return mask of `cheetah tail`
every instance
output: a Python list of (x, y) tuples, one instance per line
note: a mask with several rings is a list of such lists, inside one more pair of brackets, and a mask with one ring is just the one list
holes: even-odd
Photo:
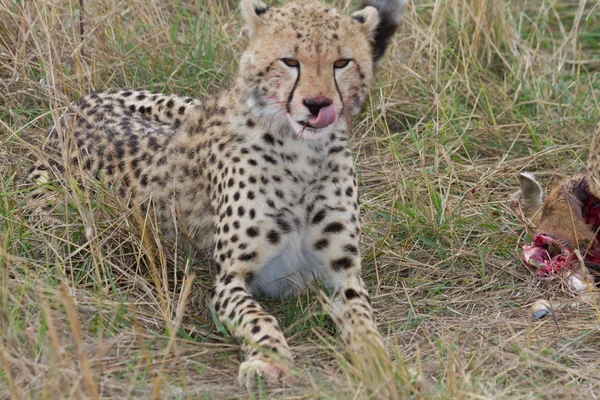
[(379, 16), (379, 22), (373, 40), (374, 47), (373, 50), (373, 60), (375, 65), (378, 65), (398, 27), (400, 19), (409, 0), (363, 0), (361, 9), (368, 6), (371, 6), (377, 9)]

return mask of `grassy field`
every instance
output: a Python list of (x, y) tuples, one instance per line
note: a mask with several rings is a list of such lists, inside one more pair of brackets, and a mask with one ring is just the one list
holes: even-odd
[[(362, 206), (364, 275), (373, 298), (376, 317), (394, 360), (398, 391), (403, 398), (600, 398), (600, 309), (589, 303), (557, 310), (555, 320), (532, 322), (527, 308), (535, 299), (574, 299), (558, 280), (539, 281), (518, 262), (525, 231), (505, 203), (517, 185), (516, 175), (523, 170), (536, 172), (546, 186), (583, 168), (591, 133), (600, 116), (600, 3), (594, 0), (562, 1), (425, 0), (411, 3), (363, 112), (355, 120), (352, 141), (359, 173)], [(331, 322), (323, 315), (318, 293), (309, 292), (300, 298), (267, 302), (268, 308), (279, 318), (296, 358), (296, 379), (291, 388), (248, 392), (233, 385), (239, 364), (239, 345), (212, 319), (204, 297), (212, 282), (208, 257), (188, 254), (163, 242), (151, 225), (145, 226), (111, 193), (98, 187), (94, 194), (72, 182), (55, 183), (51, 219), (40, 217), (24, 183), (25, 172), (35, 159), (42, 156), (43, 131), (77, 98), (93, 89), (137, 87), (203, 98), (230, 84), (246, 39), (241, 33), (236, 0), (143, 1), (137, 0), (0, 0), (0, 383), (0, 398), (288, 398), (359, 399), (380, 397), (345, 360)], [(358, 5), (352, 0), (331, 1), (348, 10)]]

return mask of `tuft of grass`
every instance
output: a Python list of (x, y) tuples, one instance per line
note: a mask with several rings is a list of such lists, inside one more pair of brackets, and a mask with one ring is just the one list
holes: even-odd
[[(351, 139), (360, 180), (363, 224), (363, 269), (381, 330), (395, 364), (362, 366), (360, 354), (341, 354), (332, 322), (323, 316), (318, 286), (299, 298), (265, 302), (282, 324), (296, 358), (295, 384), (285, 389), (260, 388), (252, 394), (235, 387), (240, 348), (213, 318), (204, 300), (213, 278), (208, 257), (164, 243), (149, 216), (133, 214), (110, 190), (95, 183), (94, 195), (74, 181), (47, 183), (50, 200), (32, 204), (24, 175), (34, 159), (44, 159), (43, 133), (76, 98), (96, 89), (138, 87), (203, 98), (227, 86), (235, 76), (238, 56), (244, 45), (236, 1), (192, 0), (171, 2), (38, 0), (33, 2), (0, 0), (0, 377), (0, 397), (29, 398), (324, 398), (594, 398), (600, 396), (600, 310), (583, 303), (556, 311), (557, 322), (532, 323), (527, 306), (537, 298), (569, 298), (557, 281), (538, 281), (518, 262), (524, 228), (505, 206), (520, 171), (535, 171), (545, 185), (582, 169), (594, 126), (600, 116), (600, 8), (596, 2), (531, 0), (523, 2), (425, 0), (410, 5), (363, 113), (356, 119)], [(379, 373), (392, 378), (384, 387), (372, 387)], [(330, 1), (339, 7), (356, 8), (357, 2)]]

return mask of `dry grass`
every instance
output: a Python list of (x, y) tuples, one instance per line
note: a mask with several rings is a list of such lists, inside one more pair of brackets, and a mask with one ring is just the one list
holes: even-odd
[[(402, 398), (596, 398), (600, 396), (600, 310), (588, 303), (556, 312), (556, 321), (531, 322), (527, 309), (535, 298), (572, 298), (557, 281), (538, 282), (518, 261), (524, 229), (505, 207), (505, 200), (515, 188), (519, 170), (537, 171), (546, 184), (582, 168), (592, 129), (600, 114), (600, 4), (591, 0), (502, 2), (487, 0), (425, 0), (410, 7), (364, 112), (356, 121), (353, 140), (361, 184), (364, 237), (364, 273), (373, 296), (376, 315), (395, 360), (396, 383)], [(113, 194), (99, 188), (95, 196), (71, 183), (56, 186), (52, 210), (60, 225), (36, 217), (23, 184), (24, 172), (34, 158), (41, 156), (42, 133), (70, 102), (93, 88), (139, 87), (203, 97), (227, 85), (235, 72), (237, 55), (244, 44), (235, 1), (44, 0), (28, 1), (0, 0), (0, 330), (0, 397), (29, 398), (221, 398), (250, 396), (233, 385), (239, 361), (237, 345), (212, 319), (202, 298), (211, 282), (209, 261), (163, 244), (150, 223), (130, 214)], [(340, 398), (378, 397), (345, 360), (314, 292), (300, 298), (268, 303), (281, 321), (295, 355), (298, 377), (290, 389), (256, 391), (251, 397)]]

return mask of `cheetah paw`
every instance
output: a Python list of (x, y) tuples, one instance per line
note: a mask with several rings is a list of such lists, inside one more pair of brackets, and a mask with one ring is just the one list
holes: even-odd
[(238, 384), (241, 386), (245, 386), (250, 389), (256, 386), (259, 377), (261, 378), (263, 383), (269, 386), (288, 386), (291, 382), (291, 378), (289, 375), (289, 367), (284, 364), (280, 364), (273, 360), (269, 359), (253, 359), (243, 362), (240, 366), (238, 380)]

